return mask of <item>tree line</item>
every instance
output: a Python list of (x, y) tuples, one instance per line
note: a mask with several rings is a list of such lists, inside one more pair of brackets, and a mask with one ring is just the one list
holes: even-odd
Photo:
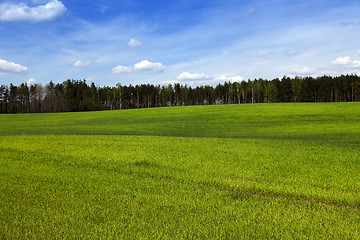
[(239, 82), (225, 82), (216, 86), (202, 86), (192, 87), (178, 83), (165, 86), (146, 84), (128, 86), (119, 84), (113, 87), (96, 87), (94, 83), (89, 84), (84, 80), (69, 80), (56, 84), (51, 81), (44, 86), (37, 84), (28, 85), (24, 83), (18, 86), (12, 85), (0, 85), (0, 113), (35, 113), (89, 111), (156, 107), (221, 104), (264, 103), (287, 102), (347, 102), (360, 101), (360, 77), (356, 75), (342, 75), (335, 77), (330, 76), (312, 77), (295, 77), (291, 78), (285, 76), (281, 79), (276, 78), (272, 80), (257, 79)]

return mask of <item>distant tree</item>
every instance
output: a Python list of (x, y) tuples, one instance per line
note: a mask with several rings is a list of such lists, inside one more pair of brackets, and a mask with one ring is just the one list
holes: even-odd
[(53, 82), (51, 81), (45, 87), (45, 89), (44, 106), (44, 111), (47, 112), (55, 112), (55, 104), (56, 100), (55, 91), (55, 86)]
[(268, 82), (266, 87), (265, 90), (265, 97), (267, 101), (267, 102), (272, 103), (278, 102), (279, 98), (279, 94), (278, 89), (275, 82)]
[(8, 113), (8, 109), (9, 93), (8, 86), (2, 85), (0, 87), (0, 113)]
[(282, 102), (292, 102), (293, 100), (293, 95), (292, 80), (288, 77), (284, 76), (281, 80), (279, 86), (278, 92), (280, 93), (279, 96), (279, 101)]
[(21, 113), (29, 112), (29, 101), (30, 97), (29, 93), (29, 89), (26, 83), (22, 83), (17, 89), (17, 94), (18, 102), (20, 106), (19, 107), (18, 112), (23, 112)]
[(294, 102), (298, 102), (302, 101), (303, 97), (303, 89), (302, 91), (303, 85), (303, 79), (297, 76), (291, 81), (291, 86), (293, 94), (292, 101)]
[(146, 84), (125, 86), (119, 83), (114, 87), (96, 87), (93, 82), (89, 86), (85, 80), (68, 80), (55, 85), (51, 80), (44, 88), (39, 84), (33, 84), (29, 86), (25, 83), (16, 86), (12, 84), (0, 86), (0, 113), (43, 112), (82, 111), (107, 110), (166, 106), (226, 104), (277, 102), (336, 102), (360, 101), (360, 77), (353, 74), (334, 77), (329, 76), (313, 77), (297, 77), (292, 78), (284, 76), (281, 80), (277, 78), (270, 80), (258, 79), (239, 82), (225, 82), (214, 87), (209, 85), (192, 88), (178, 83), (165, 86)]

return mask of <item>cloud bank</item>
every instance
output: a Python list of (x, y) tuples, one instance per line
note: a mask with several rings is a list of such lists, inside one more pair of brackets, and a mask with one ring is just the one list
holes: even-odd
[(147, 60), (144, 60), (140, 62), (133, 65), (135, 66), (125, 66), (119, 65), (115, 67), (112, 69), (112, 73), (117, 74), (125, 73), (129, 73), (138, 71), (147, 73), (151, 74), (152, 73), (161, 73), (165, 71), (166, 67), (160, 63), (158, 62), (151, 62)]
[(346, 57), (339, 57), (337, 58), (333, 61), (332, 62), (333, 65), (346, 65), (351, 63), (352, 61), (350, 57), (348, 56), (344, 56)]
[(310, 67), (305, 67), (301, 68), (293, 69), (291, 72), (295, 74), (302, 75), (306, 75), (313, 74), (315, 71), (316, 70)]
[(350, 56), (346, 56), (344, 57), (339, 57), (335, 59), (335, 60), (331, 62), (333, 66), (334, 65), (340, 65), (344, 66), (348, 68), (359, 68), (360, 66), (360, 60), (352, 60)]
[(215, 86), (220, 83), (228, 82), (232, 83), (236, 82), (241, 83), (239, 82), (245, 81), (245, 78), (241, 76), (227, 76), (223, 75), (219, 77), (217, 76), (211, 76), (204, 73), (195, 73), (183, 72), (174, 80), (163, 81), (160, 83), (165, 84), (174, 84), (176, 83), (189, 85), (194, 87), (196, 86), (203, 85), (208, 85)]
[(360, 68), (360, 60), (354, 60), (352, 63), (351, 67), (356, 68)]
[(64, 16), (66, 12), (66, 8), (61, 1), (55, 0), (49, 0), (45, 5), (41, 5), (34, 7), (30, 7), (25, 3), (13, 4), (15, 3), (4, 3), (0, 4), (0, 21), (7, 22), (29, 22), (34, 23), (48, 21), (53, 21), (59, 19)]
[(9, 62), (5, 60), (1, 59), (0, 60), (0, 75), (4, 75), (21, 74), (25, 74), (27, 71), (27, 67), (25, 66), (20, 65), (13, 62)]
[(224, 76), (220, 76), (218, 79), (224, 82), (229, 82), (233, 83), (236, 82), (241, 83), (239, 82), (245, 81), (245, 78), (241, 76), (236, 76), (230, 77)]
[(132, 67), (130, 67), (119, 65), (117, 66), (112, 69), (112, 73), (116, 74), (129, 73), (134, 71), (134, 68)]
[(204, 73), (192, 73), (194, 74), (187, 72), (183, 72), (175, 79), (185, 81), (203, 80), (209, 80), (213, 78), (208, 75), (207, 75)]

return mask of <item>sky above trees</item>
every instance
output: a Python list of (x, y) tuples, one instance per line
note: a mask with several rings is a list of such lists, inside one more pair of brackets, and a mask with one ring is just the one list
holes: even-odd
[(108, 0), (10, 0), (0, 1), (0, 85), (12, 83), (18, 85), (25, 82), (46, 84), (51, 80), (56, 83), (71, 79), (83, 79), (101, 86), (113, 86), (117, 83), (126, 84), (138, 84), (147, 83), (164, 85), (177, 82), (194, 86), (201, 85), (215, 85), (220, 82), (260, 78), (271, 79), (284, 76), (312, 76), (350, 74), (360, 74), (360, 0), (253, 0), (249, 1), (227, 0), (175, 0), (171, 1), (127, 0), (112, 1)]

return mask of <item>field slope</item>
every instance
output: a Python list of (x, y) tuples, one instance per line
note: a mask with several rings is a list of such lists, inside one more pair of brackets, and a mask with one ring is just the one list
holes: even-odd
[(37, 238), (61, 238), (182, 239), (266, 239), (271, 238), (294, 239), (309, 238), (334, 239), (360, 239), (360, 103), (306, 103), (300, 104), (259, 104), (180, 107), (115, 111), (45, 114), (0, 115), (0, 238), (10, 239)]

